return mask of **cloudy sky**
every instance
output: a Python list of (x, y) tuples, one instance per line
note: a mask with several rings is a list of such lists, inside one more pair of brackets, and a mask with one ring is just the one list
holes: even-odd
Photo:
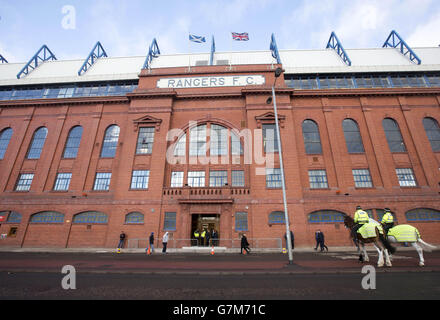
[[(0, 53), (11, 62), (26, 62), (45, 43), (60, 60), (85, 58), (98, 40), (102, 43), (109, 56), (145, 56), (152, 39), (156, 38), (162, 53), (209, 52), (211, 35), (215, 37), (217, 52), (227, 51), (268, 50), (271, 33), (275, 34), (279, 49), (314, 49), (325, 48), (331, 32), (335, 31), (345, 48), (368, 48), (381, 47), (391, 30), (395, 30), (413, 47), (440, 45), (440, 1), (436, 0), (160, 0), (0, 0)], [(230, 31), (249, 33), (250, 42), (231, 42)], [(188, 44), (188, 32), (208, 37), (207, 44)]]

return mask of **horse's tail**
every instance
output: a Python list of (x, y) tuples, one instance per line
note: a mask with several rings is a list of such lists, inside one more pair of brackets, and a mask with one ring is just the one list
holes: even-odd
[(432, 245), (427, 243), (424, 241), (419, 237), (417, 241), (421, 244), (426, 251), (431, 252), (431, 251), (436, 249), (436, 247)]
[(388, 251), (390, 254), (394, 254), (396, 252), (396, 248), (391, 245), (389, 241), (385, 238), (383, 234), (379, 233), (379, 238), (381, 242)]

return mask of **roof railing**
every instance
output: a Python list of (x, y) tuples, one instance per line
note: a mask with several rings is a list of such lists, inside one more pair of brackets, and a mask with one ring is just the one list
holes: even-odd
[(89, 69), (98, 59), (103, 57), (107, 57), (107, 53), (106, 52), (99, 41), (98, 41), (86, 59), (84, 63), (81, 67), (78, 72), (78, 76), (80, 76), (86, 73)]
[(409, 58), (410, 61), (419, 65), (421, 64), (421, 60), (416, 54), (407, 44), (399, 34), (394, 30), (393, 29), (385, 42), (383, 46), (383, 48), (390, 47), (399, 49), (400, 53), (405, 56)]
[(159, 57), (160, 53), (160, 50), (157, 43), (156, 38), (154, 38), (149, 48), (149, 51), (143, 66), (143, 69), (151, 69), (151, 65), (153, 58), (155, 58)]
[(46, 45), (43, 45), (37, 52), (21, 70), (17, 75), (17, 79), (19, 79), (27, 75), (35, 69), (43, 62), (50, 60), (58, 60), (55, 56)]
[(335, 33), (336, 32), (332, 32), (330, 38), (326, 47), (327, 49), (329, 48), (334, 49), (339, 56), (340, 56), (344, 63), (351, 67), (352, 63), (341, 43)]

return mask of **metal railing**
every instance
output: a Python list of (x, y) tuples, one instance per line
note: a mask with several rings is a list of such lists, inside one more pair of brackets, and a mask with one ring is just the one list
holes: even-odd
[[(239, 249), (241, 246), (241, 239), (209, 239), (209, 243), (204, 243), (203, 245), (196, 239), (191, 239), (169, 239), (168, 241), (167, 248), (174, 249), (179, 249), (185, 247), (209, 247), (213, 246), (218, 247), (235, 248)], [(265, 249), (282, 250), (283, 246), (283, 242), (281, 238), (247, 238), (251, 249)], [(134, 239), (128, 239), (125, 244), (125, 248), (134, 249), (147, 248), (149, 244), (149, 238), (136, 238)], [(162, 248), (162, 241), (155, 241), (154, 245), (156, 249), (157, 248)]]

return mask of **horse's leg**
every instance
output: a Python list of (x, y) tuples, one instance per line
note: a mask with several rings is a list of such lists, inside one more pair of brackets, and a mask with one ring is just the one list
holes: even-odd
[(424, 266), (424, 263), (423, 250), (416, 242), (412, 242), (411, 244), (416, 250), (419, 256), (419, 266)]
[[(396, 239), (392, 236), (388, 236), (388, 241), (391, 243), (398, 243)], [(389, 256), (389, 260), (392, 261), (393, 259), (393, 258), (392, 254), (387, 251), (389, 250), (386, 250)]]
[(366, 247), (364, 243), (362, 243), (362, 250), (364, 258), (365, 263), (366, 262), (369, 262), (369, 257), (367, 253)]
[(385, 263), (387, 267), (391, 267), (392, 265), (391, 261), (390, 256), (391, 255), (385, 247), (383, 250), (385, 258)]
[(383, 248), (376, 242), (377, 243), (373, 243), (374, 247), (375, 247), (379, 254), (377, 266), (379, 267), (383, 267), (384, 263), (383, 254)]

